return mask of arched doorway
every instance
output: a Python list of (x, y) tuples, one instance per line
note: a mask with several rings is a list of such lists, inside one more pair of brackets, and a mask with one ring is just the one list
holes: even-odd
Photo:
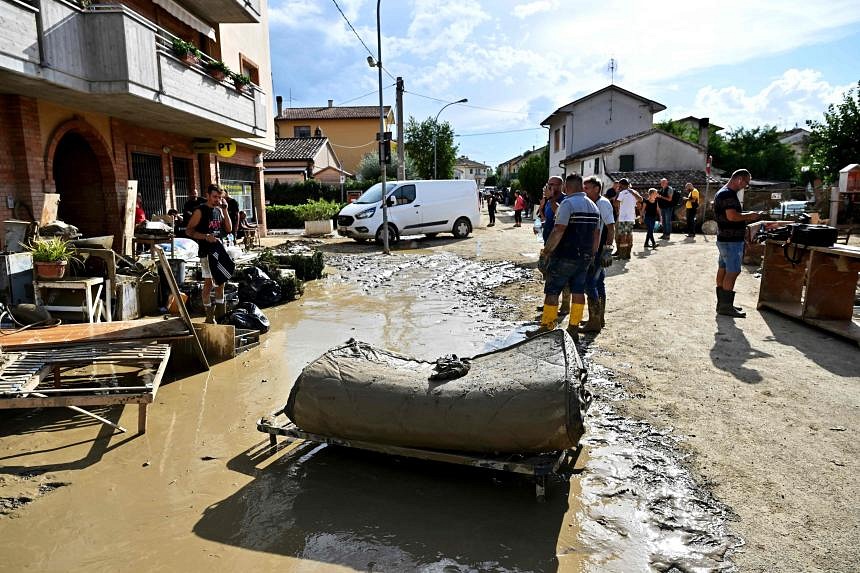
[(56, 147), (53, 159), (53, 176), (56, 192), (60, 194), (60, 201), (58, 211), (58, 219), (78, 227), (83, 236), (89, 237), (111, 234), (107, 218), (102, 167), (96, 154), (85, 137), (75, 131), (70, 131), (63, 135)]

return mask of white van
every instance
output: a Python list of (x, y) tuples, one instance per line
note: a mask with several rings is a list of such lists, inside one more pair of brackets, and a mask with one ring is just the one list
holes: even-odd
[[(403, 235), (425, 234), (432, 237), (439, 233), (450, 232), (457, 238), (466, 238), (480, 222), (480, 215), (476, 182), (472, 180), (409, 180), (386, 182), (386, 194), (388, 205), (389, 242), (394, 243)], [(360, 240), (374, 239), (381, 242), (383, 238), (382, 193), (382, 184), (378, 183), (371, 187), (356, 200), (342, 209), (337, 218), (337, 228), (338, 234)]]

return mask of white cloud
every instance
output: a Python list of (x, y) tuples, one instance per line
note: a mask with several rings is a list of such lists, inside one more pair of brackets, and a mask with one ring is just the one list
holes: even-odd
[(512, 12), (515, 17), (523, 19), (538, 13), (550, 11), (559, 8), (559, 3), (557, 0), (553, 1), (547, 0), (535, 0), (537, 1), (517, 5), (514, 7)]
[[(792, 128), (796, 124), (803, 127), (808, 119), (818, 119), (829, 104), (841, 101), (843, 95), (852, 85), (833, 85), (823, 79), (821, 72), (811, 69), (789, 69), (756, 93), (749, 93), (741, 87), (729, 86), (718, 88), (708, 85), (698, 90), (691, 109), (691, 114), (710, 117), (712, 122), (727, 127), (744, 127), (748, 128), (765, 125), (774, 125), (782, 129)], [(678, 118), (684, 115), (672, 114)]]

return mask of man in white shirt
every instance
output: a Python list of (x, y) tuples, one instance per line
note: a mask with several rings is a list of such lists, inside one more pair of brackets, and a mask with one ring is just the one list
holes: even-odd
[(588, 321), (580, 326), (580, 331), (586, 333), (599, 333), (604, 325), (605, 301), (606, 302), (604, 256), (608, 257), (608, 265), (612, 262), (611, 253), (615, 236), (615, 220), (613, 206), (607, 198), (601, 195), (602, 184), (597, 176), (590, 176), (583, 180), (583, 189), (587, 197), (595, 203), (600, 213), (600, 220), (598, 224), (600, 239), (598, 250), (592, 264), (589, 268), (585, 291), (588, 310)]
[(620, 189), (615, 200), (619, 207), (619, 214), (616, 229), (616, 233), (618, 248), (618, 259), (630, 259), (632, 248), (632, 238), (633, 228), (636, 217), (636, 210), (637, 202), (642, 200), (641, 194), (630, 188), (629, 179), (623, 178), (618, 181)]

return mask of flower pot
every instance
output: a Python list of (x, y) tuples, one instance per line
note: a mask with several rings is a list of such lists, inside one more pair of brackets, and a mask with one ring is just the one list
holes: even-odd
[(242, 93), (246, 92), (246, 84), (239, 82), (234, 82), (234, 86), (237, 92)]
[(219, 69), (208, 69), (207, 71), (210, 76), (219, 82), (225, 80), (226, 76), (225, 72)]
[(305, 227), (305, 235), (309, 236), (320, 235), (327, 235), (333, 233), (333, 224), (331, 219), (325, 219), (327, 220), (305, 221), (304, 225)]
[(183, 55), (179, 56), (180, 60), (187, 66), (194, 66), (199, 63), (199, 59), (192, 53), (188, 52)]
[(52, 262), (36, 261), (35, 260), (34, 265), (37, 277), (43, 279), (58, 279), (64, 276), (67, 265), (67, 261), (56, 261)]

